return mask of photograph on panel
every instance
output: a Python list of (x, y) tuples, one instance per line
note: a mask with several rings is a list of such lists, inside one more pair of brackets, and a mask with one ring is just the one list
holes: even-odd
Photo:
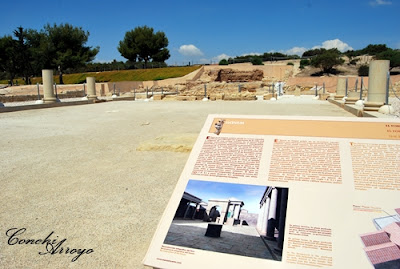
[(210, 181), (189, 180), (175, 213), (174, 217), (164, 242), (166, 244), (203, 250), (278, 261), (282, 261), (282, 255), (288, 197), (288, 188), (283, 188), (272, 186), (267, 186), (225, 183)]

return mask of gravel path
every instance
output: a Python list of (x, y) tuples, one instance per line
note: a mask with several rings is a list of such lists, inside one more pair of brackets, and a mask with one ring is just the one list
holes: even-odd
[[(163, 142), (180, 143), (178, 137), (195, 139), (209, 113), (237, 114), (331, 116), (355, 117), (353, 115), (325, 101), (306, 100), (311, 104), (289, 104), (282, 100), (277, 101), (225, 102), (162, 102), (124, 101), (23, 111), (0, 114), (1, 137), (0, 142), (1, 153), (0, 224), (0, 268), (145, 268), (141, 263), (161, 216), (188, 157), (188, 152), (159, 151), (170, 147), (149, 147), (149, 151), (136, 149), (145, 143), (158, 143), (157, 137), (165, 137)], [(93, 253), (83, 254), (74, 262), (70, 262), (77, 254), (38, 255), (46, 251), (44, 243), (8, 245), (6, 233), (10, 228), (26, 228), (25, 232), (18, 235), (19, 239), (44, 239), (50, 234), (50, 239), (67, 239), (62, 246), (79, 249), (94, 249)]]

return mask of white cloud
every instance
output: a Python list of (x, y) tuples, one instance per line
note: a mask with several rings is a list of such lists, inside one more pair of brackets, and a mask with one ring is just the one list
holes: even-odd
[(235, 58), (234, 57), (227, 55), (223, 53), (224, 54), (221, 54), (212, 58), (212, 61), (218, 62), (223, 59), (229, 60), (227, 59), (231, 58)]
[(251, 53), (245, 53), (240, 56), (245, 56), (249, 55), (256, 56), (263, 55), (263, 53), (253, 52), (249, 52)]
[(180, 46), (179, 50), (177, 51), (181, 54), (185, 56), (202, 56), (203, 54), (203, 52), (195, 46), (191, 44), (187, 45), (184, 45)]
[(333, 39), (335, 40), (328, 40), (323, 42), (322, 44), (322, 48), (329, 49), (336, 48), (340, 51), (343, 52), (349, 50), (353, 50), (353, 48), (346, 43), (338, 39)]
[(308, 50), (307, 48), (301, 47), (294, 47), (290, 49), (283, 52), (284, 54), (291, 55), (297, 55), (301, 56), (304, 52)]
[[(348, 50), (353, 50), (353, 48), (346, 43), (338, 39), (333, 39), (335, 40), (327, 40), (323, 42), (322, 41), (322, 45), (317, 45), (312, 47), (311, 49), (315, 49), (322, 48), (328, 49), (337, 48), (339, 51), (344, 52)], [(280, 51), (283, 53), (289, 55), (297, 55), (301, 56), (305, 51), (310, 50), (309, 48), (301, 47), (294, 47), (290, 49), (285, 51)], [(270, 51), (273, 52), (275, 51)]]
[(221, 54), (217, 56), (210, 58), (212, 59), (202, 58), (198, 61), (203, 64), (216, 63), (217, 63), (223, 59), (229, 60), (227, 59), (232, 58), (234, 58), (234, 56), (230, 56), (226, 54), (222, 53), (224, 54)]
[(391, 5), (392, 3), (391, 1), (379, 0), (373, 0), (375, 1), (370, 1), (370, 5), (373, 6), (387, 5)]

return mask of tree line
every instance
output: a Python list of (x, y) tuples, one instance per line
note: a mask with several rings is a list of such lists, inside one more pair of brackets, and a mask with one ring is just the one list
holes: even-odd
[[(146, 26), (140, 26), (126, 32), (124, 37), (119, 43), (117, 48), (122, 57), (126, 58), (127, 62), (115, 61), (104, 63), (97, 63), (93, 62), (100, 49), (99, 47), (91, 47), (86, 45), (89, 36), (89, 32), (66, 23), (67, 24), (46, 24), (41, 30), (27, 29), (20, 27), (13, 31), (12, 35), (6, 35), (0, 38), (0, 80), (8, 79), (10, 84), (14, 84), (14, 79), (22, 77), (25, 84), (30, 84), (30, 78), (34, 76), (41, 76), (41, 69), (50, 69), (57, 70), (59, 77), (59, 83), (63, 84), (62, 73), (92, 72), (144, 68), (154, 68), (167, 66), (165, 62), (170, 56), (168, 45), (168, 40), (164, 32), (159, 31), (155, 32), (153, 28)], [(337, 48), (331, 49), (318, 48), (305, 51), (301, 57), (300, 67), (303, 68), (307, 65), (312, 65), (321, 69), (322, 73), (335, 73), (335, 66), (344, 64), (343, 55), (349, 56), (350, 64), (356, 64), (358, 55), (370, 55), (377, 59), (385, 59), (390, 60), (390, 68), (400, 67), (400, 50), (388, 48), (385, 44), (370, 45), (360, 50), (353, 50), (342, 53)], [(273, 61), (289, 59), (300, 59), (299, 55), (289, 55), (278, 52), (267, 52), (261, 55), (245, 55), (221, 60), (219, 64), (227, 64), (249, 62), (261, 66), (263, 61)], [(361, 70), (368, 70), (364, 66)]]
[(59, 71), (60, 77), (60, 84), (63, 84), (62, 75), (65, 70), (82, 66), (93, 60), (99, 51), (99, 47), (93, 48), (85, 45), (88, 40), (89, 32), (85, 31), (80, 27), (75, 27), (69, 24), (53, 25), (47, 24), (39, 31), (32, 29), (26, 29), (19, 27), (13, 32), (13, 36), (9, 35), (0, 38), (0, 67), (3, 72), (3, 76), (7, 76), (12, 86), (15, 77), (23, 77), (25, 84), (30, 84), (30, 78), (41, 74), (41, 69), (54, 69)]
[[(366, 55), (370, 56), (374, 59), (379, 60), (390, 60), (390, 70), (396, 67), (400, 67), (400, 50), (389, 48), (384, 44), (370, 44), (363, 49), (357, 50), (349, 50), (343, 53), (341, 53), (337, 48), (329, 49), (320, 48), (309, 50), (303, 53), (302, 57), (305, 58), (306, 57), (311, 59), (309, 60), (304, 60), (300, 63), (303, 67), (308, 64), (320, 68), (323, 73), (335, 73), (334, 67), (340, 65), (344, 63), (343, 56), (347, 56), (349, 59), (349, 65), (356, 65), (359, 60), (358, 56)], [(368, 76), (369, 65), (363, 64), (358, 67), (358, 74), (361, 76)]]
[[(400, 50), (389, 48), (384, 44), (370, 44), (361, 50), (349, 50), (342, 53), (336, 48), (329, 49), (321, 48), (310, 49), (304, 52), (301, 57), (297, 55), (288, 55), (283, 53), (275, 52), (266, 53), (259, 55), (251, 55), (237, 56), (233, 58), (223, 59), (219, 62), (219, 65), (226, 65), (236, 63), (250, 62), (254, 65), (261, 65), (266, 61), (288, 60), (295, 59), (301, 59), (300, 63), (300, 67), (302, 70), (306, 66), (311, 65), (320, 69), (322, 73), (332, 74), (336, 72), (335, 67), (344, 63), (343, 56), (347, 56), (349, 59), (351, 65), (356, 65), (359, 60), (356, 56), (366, 55), (373, 56), (374, 59), (383, 60), (390, 60), (390, 69), (400, 66)], [(368, 75), (368, 66), (362, 64), (359, 68), (359, 75)]]
[(137, 27), (133, 30), (126, 32), (124, 39), (120, 41), (119, 45), (117, 49), (127, 61), (125, 62), (115, 60), (109, 63), (92, 63), (101, 48), (97, 47), (91, 47), (86, 45), (89, 37), (89, 32), (82, 29), (82, 27), (77, 27), (67, 24), (46, 24), (41, 30), (27, 29), (20, 27), (13, 31), (12, 35), (6, 35), (0, 38), (0, 80), (7, 79), (12, 86), (14, 83), (14, 79), (22, 77), (25, 84), (30, 84), (30, 78), (34, 76), (41, 76), (41, 69), (50, 69), (57, 70), (59, 77), (59, 83), (63, 84), (62, 74), (66, 73), (100, 71), (154, 67), (166, 67), (165, 61), (170, 57), (169, 51), (166, 47), (168, 46), (168, 40), (164, 32), (154, 32), (153, 28), (145, 26)]

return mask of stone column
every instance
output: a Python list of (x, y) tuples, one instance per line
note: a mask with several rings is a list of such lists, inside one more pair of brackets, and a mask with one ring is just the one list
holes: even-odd
[(264, 205), (265, 205), (263, 217), (262, 222), (261, 234), (265, 235), (267, 234), (267, 230), (269, 214), (271, 198), (269, 197), (267, 197), (266, 201)]
[(345, 96), (346, 88), (346, 78), (344, 77), (338, 77), (336, 91), (335, 100), (340, 100)]
[(350, 92), (348, 92), (348, 97), (345, 102), (347, 104), (355, 104), (359, 99), (359, 93), (354, 91)]
[(275, 240), (275, 238), (274, 233), (275, 235), (276, 219), (277, 202), (278, 196), (278, 190), (275, 188), (272, 190), (271, 197), (270, 207), (268, 215), (267, 234), (267, 239), (270, 240)]
[(300, 96), (301, 94), (301, 89), (297, 84), (294, 92), (295, 97), (296, 96)]
[(283, 188), (282, 190), (281, 188), (280, 207), (279, 223), (278, 227), (279, 231), (277, 242), (277, 247), (273, 250), (280, 255), (282, 255), (283, 246), (284, 240), (285, 227), (286, 217), (287, 204), (288, 198), (288, 190), (287, 188)]
[(57, 102), (57, 98), (55, 96), (53, 88), (54, 84), (53, 75), (53, 70), (47, 69), (45, 69), (43, 70), (42, 71), (43, 91), (44, 97), (43, 99), (44, 103), (53, 103)]
[(199, 205), (197, 202), (192, 216), (191, 219), (194, 219), (197, 211), (199, 209)]
[(191, 204), (192, 203), (188, 202), (185, 212), (183, 218), (187, 218), (187, 216), (189, 212), (191, 205)]
[(222, 203), (220, 205), (221, 209), (220, 216), (220, 224), (224, 224), (226, 215), (227, 215), (227, 213), (229, 206), (229, 202), (226, 202), (226, 204)]
[(238, 205), (235, 205), (234, 210), (234, 216), (233, 216), (235, 220), (239, 219), (241, 209), (240, 207), (242, 206)]
[(235, 206), (234, 204), (230, 204), (228, 207), (227, 213), (227, 217), (229, 218), (233, 218), (234, 216), (234, 210)]
[(88, 94), (88, 99), (91, 100), (96, 100), (97, 98), (96, 93), (95, 82), (95, 78), (93, 77), (88, 77), (86, 78), (88, 89), (87, 88)]
[(385, 104), (387, 77), (389, 71), (390, 61), (388, 60), (376, 60), (371, 62), (369, 68), (369, 72), (368, 93), (367, 102), (364, 103), (364, 110), (373, 111), (378, 111), (380, 107)]
[(261, 225), (263, 217), (264, 211), (265, 202), (260, 208), (258, 212), (260, 213), (258, 213), (257, 224), (257, 230), (261, 233), (262, 226)]

